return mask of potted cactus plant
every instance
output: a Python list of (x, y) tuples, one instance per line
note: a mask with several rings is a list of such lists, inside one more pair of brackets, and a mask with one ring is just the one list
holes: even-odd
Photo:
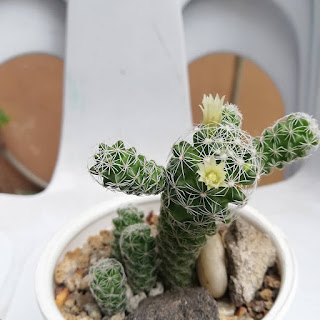
[(264, 130), (260, 137), (252, 137), (241, 129), (242, 115), (235, 105), (224, 102), (224, 97), (220, 99), (218, 95), (214, 98), (210, 95), (204, 97), (202, 102), (203, 122), (173, 145), (166, 168), (138, 153), (134, 147), (128, 148), (121, 140), (111, 145), (100, 143), (90, 165), (90, 173), (103, 187), (133, 195), (161, 195), (159, 217), (156, 230), (145, 223), (141, 211), (132, 207), (118, 210), (118, 217), (112, 220), (115, 227), (113, 232), (112, 257), (97, 262), (90, 270), (89, 284), (92, 294), (106, 318), (126, 310), (126, 283), (130, 286), (134, 294), (142, 293), (148, 294), (159, 278), (164, 285), (166, 291), (193, 287), (199, 284), (196, 265), (198, 256), (208, 240), (218, 233), (221, 226), (230, 224), (238, 213), (240, 208), (246, 205), (261, 176), (269, 173), (275, 168), (284, 168), (286, 164), (307, 156), (318, 147), (320, 134), (316, 120), (304, 113), (294, 113), (280, 119), (272, 126)]

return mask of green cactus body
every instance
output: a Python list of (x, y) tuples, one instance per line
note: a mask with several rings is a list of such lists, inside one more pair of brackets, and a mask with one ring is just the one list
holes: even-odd
[(119, 141), (111, 146), (104, 144), (100, 144), (97, 152), (94, 156), (94, 163), (90, 169), (91, 174), (95, 177), (97, 181), (105, 187), (114, 190), (119, 190), (126, 193), (138, 195), (145, 194), (151, 195), (160, 193), (163, 190), (165, 178), (164, 167), (156, 165), (155, 161), (147, 161), (145, 157), (137, 153), (134, 148), (125, 148), (123, 141)]
[(297, 159), (306, 157), (310, 152), (315, 150), (319, 143), (319, 131), (317, 123), (311, 116), (303, 113), (293, 113), (279, 120), (272, 126), (264, 130), (260, 138), (255, 138), (256, 148), (262, 160), (262, 165), (264, 174), (270, 173), (273, 168), (277, 168), (282, 169), (287, 164), (297, 160)]
[(117, 210), (118, 217), (112, 220), (115, 227), (113, 234), (114, 238), (114, 242), (112, 246), (113, 251), (113, 255), (117, 260), (121, 262), (122, 261), (122, 257), (119, 245), (119, 241), (122, 233), (124, 229), (131, 225), (144, 222), (143, 221), (144, 213), (136, 208), (137, 207), (129, 206), (130, 207), (121, 208)]
[[(244, 205), (257, 182), (260, 174), (260, 165), (251, 137), (235, 125), (223, 125), (222, 123), (210, 126), (199, 125), (193, 132), (191, 139), (185, 139), (176, 143), (172, 149), (172, 154), (166, 171), (167, 175), (167, 188), (163, 191), (161, 213), (158, 226), (159, 233), (157, 239), (160, 260), (160, 271), (168, 287), (183, 287), (195, 285), (195, 262), (201, 248), (206, 242), (206, 237), (215, 234), (218, 223), (227, 223), (231, 220), (233, 211), (230, 211), (230, 205), (240, 206)], [(203, 164), (206, 160), (211, 158), (212, 176), (221, 174), (221, 181), (217, 180), (215, 187), (209, 188), (207, 184), (199, 179), (199, 165), (210, 175), (210, 162)], [(213, 171), (220, 166), (218, 172)]]
[(124, 311), (126, 307), (126, 276), (124, 272), (123, 265), (115, 259), (110, 258), (103, 260), (101, 260), (91, 267), (89, 271), (90, 281), (89, 285), (93, 296), (100, 307), (103, 313), (107, 316), (111, 316), (117, 313)]
[(135, 294), (143, 291), (148, 293), (156, 283), (157, 275), (157, 257), (155, 239), (151, 234), (151, 227), (143, 223), (142, 223), (129, 226), (122, 233), (120, 240), (120, 248), (129, 284)]

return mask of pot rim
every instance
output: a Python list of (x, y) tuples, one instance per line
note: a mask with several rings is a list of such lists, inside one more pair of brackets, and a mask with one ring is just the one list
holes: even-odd
[[(70, 222), (49, 241), (39, 260), (36, 271), (35, 278), (35, 288), (38, 304), (45, 319), (50, 320), (65, 320), (55, 303), (54, 290), (54, 270), (61, 254), (65, 248), (80, 231), (92, 223), (116, 210), (120, 207), (130, 203), (137, 205), (152, 202), (158, 202), (161, 196), (149, 196), (132, 198), (127, 201), (119, 199), (103, 202), (88, 209), (78, 217)], [(251, 206), (247, 205), (239, 210), (241, 216), (242, 215), (249, 221), (262, 229), (270, 235), (277, 249), (281, 270), (281, 285), (278, 296), (273, 306), (263, 320), (281, 319), (288, 310), (294, 297), (297, 285), (297, 266), (296, 259), (292, 250), (288, 244), (287, 239), (279, 228), (273, 225), (261, 214)]]

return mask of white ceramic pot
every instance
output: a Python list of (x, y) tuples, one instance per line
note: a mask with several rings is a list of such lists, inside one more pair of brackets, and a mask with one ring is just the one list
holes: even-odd
[[(101, 229), (110, 229), (112, 226), (112, 220), (115, 216), (120, 203), (110, 202), (101, 204), (92, 208), (79, 217), (54, 236), (47, 246), (40, 259), (36, 272), (36, 293), (39, 305), (45, 319), (50, 320), (64, 320), (55, 303), (54, 290), (54, 280), (53, 276), (55, 267), (62, 259), (66, 252), (83, 245), (86, 241), (89, 235), (97, 234)], [(293, 253), (281, 231), (276, 227), (267, 221), (267, 219), (250, 206), (241, 209), (241, 216), (246, 219), (261, 230), (269, 234), (277, 249), (280, 265), (280, 269), (282, 281), (279, 294), (270, 312), (262, 319), (267, 320), (282, 320), (289, 307), (295, 293), (297, 278), (297, 268), (295, 259)], [(137, 198), (129, 202), (136, 205), (147, 213), (153, 209), (155, 213), (159, 212), (160, 197), (153, 197)], [(121, 206), (125, 205), (122, 201)]]

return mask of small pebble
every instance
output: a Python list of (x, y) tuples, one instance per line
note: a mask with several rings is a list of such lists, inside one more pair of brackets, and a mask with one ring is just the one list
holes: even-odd
[(106, 317), (106, 316), (101, 320), (121, 320), (125, 319), (125, 313), (123, 312), (116, 314), (110, 318), (111, 317)]
[(69, 292), (68, 288), (65, 288), (56, 296), (55, 301), (57, 306), (59, 307), (63, 305), (64, 305), (64, 304), (68, 297), (69, 293)]
[(135, 295), (128, 300), (127, 301), (127, 305), (126, 310), (130, 313), (138, 308), (140, 302), (148, 297), (147, 296), (144, 292), (138, 293), (140, 294)]
[(272, 302), (274, 301), (265, 301), (265, 306), (267, 310), (270, 310), (272, 307), (274, 303)]
[(87, 275), (82, 278), (81, 281), (80, 285), (80, 289), (83, 290), (89, 289), (89, 281), (90, 277), (88, 273)]
[(94, 302), (94, 299), (91, 293), (92, 292), (87, 291), (85, 294), (79, 293), (76, 297), (76, 303), (78, 306), (82, 306), (88, 303), (93, 302)]
[(82, 277), (79, 273), (75, 272), (73, 275), (68, 277), (65, 281), (65, 283), (69, 290), (71, 292), (76, 291), (74, 290), (80, 288), (80, 284), (81, 284)]
[(95, 320), (101, 320), (102, 316), (100, 312), (100, 310), (97, 304), (92, 302), (84, 305), (83, 308), (87, 313), (89, 316)]
[(264, 289), (261, 291), (259, 293), (260, 298), (265, 301), (269, 301), (272, 300), (273, 293), (272, 290), (271, 290), (267, 288), (265, 289)]
[(69, 298), (65, 301), (64, 305), (69, 308), (71, 309), (75, 304), (75, 299), (73, 298)]
[(106, 248), (94, 250), (91, 254), (90, 257), (90, 266), (91, 266), (100, 260), (104, 259), (109, 257), (111, 253), (111, 247), (106, 247)]
[(112, 244), (113, 240), (114, 242), (114, 236), (113, 238), (112, 232), (111, 232), (108, 230), (102, 230), (101, 232), (100, 230), (100, 235), (102, 242), (104, 245), (108, 245)]
[(90, 236), (88, 239), (88, 244), (94, 249), (99, 249), (103, 247), (103, 241), (101, 236), (99, 235), (95, 235), (97, 236)]
[(241, 317), (242, 317), (247, 314), (247, 309), (245, 307), (241, 306), (242, 307), (239, 307), (236, 313), (236, 316)]
[(266, 277), (265, 275), (264, 283), (265, 287), (274, 288), (279, 289), (281, 285), (281, 281), (276, 277), (275, 276), (267, 275)]
[(235, 313), (236, 309), (235, 305), (231, 302), (227, 300), (217, 300), (218, 308), (220, 316), (222, 315), (227, 316), (233, 316)]
[(264, 301), (258, 300), (254, 301), (253, 301), (248, 304), (252, 309), (254, 312), (259, 313), (264, 311), (265, 309), (265, 305)]
[(164, 292), (164, 288), (162, 283), (161, 282), (157, 282), (155, 287), (151, 289), (148, 295), (149, 297), (153, 297), (161, 294)]

